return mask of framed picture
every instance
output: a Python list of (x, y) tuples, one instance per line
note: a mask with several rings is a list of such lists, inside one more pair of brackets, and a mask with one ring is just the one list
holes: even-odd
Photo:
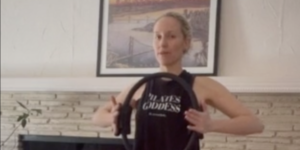
[(167, 12), (176, 12), (181, 14), (186, 18), (190, 25), (192, 32), (192, 46), (182, 60), (183, 68), (196, 75), (208, 75), (213, 76), (217, 74), (218, 32), (219, 26), (220, 0), (101, 0), (100, 9), (98, 50), (97, 61), (97, 76), (141, 76), (158, 72), (159, 70), (152, 44), (153, 37), (152, 32), (153, 26), (156, 19)]

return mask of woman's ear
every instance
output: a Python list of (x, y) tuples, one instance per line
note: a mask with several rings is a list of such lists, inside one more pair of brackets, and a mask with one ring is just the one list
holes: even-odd
[(187, 37), (189, 38), (186, 38), (185, 42), (184, 53), (186, 53), (191, 47), (191, 38)]

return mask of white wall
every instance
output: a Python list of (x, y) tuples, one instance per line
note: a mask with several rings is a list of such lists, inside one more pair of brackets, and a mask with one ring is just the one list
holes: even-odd
[[(97, 48), (98, 28), (99, 0), (1, 0), (1, 77), (84, 77), (93, 78), (96, 74)], [(300, 29), (300, 0), (223, 0), (222, 7), (219, 58), (219, 75), (234, 77), (240, 76), (253, 77), (278, 77), (287, 76), (295, 79), (300, 77)]]

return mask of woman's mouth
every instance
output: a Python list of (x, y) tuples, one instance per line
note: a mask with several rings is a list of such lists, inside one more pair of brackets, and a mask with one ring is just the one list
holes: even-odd
[(159, 55), (165, 55), (170, 54), (170, 53), (166, 51), (161, 51), (163, 52), (159, 52)]

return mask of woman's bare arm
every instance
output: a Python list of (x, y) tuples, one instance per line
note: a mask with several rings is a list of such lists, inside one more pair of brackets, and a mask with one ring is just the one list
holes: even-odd
[(206, 95), (208, 100), (207, 103), (219, 110), (231, 119), (211, 120), (210, 128), (211, 132), (216, 132), (233, 134), (240, 135), (246, 135), (256, 133), (260, 133), (264, 130), (264, 126), (259, 119), (232, 94), (222, 85), (216, 81), (209, 78), (205, 78), (203, 79), (199, 78), (198, 81), (200, 83), (199, 86), (206, 86), (198, 89), (204, 90), (209, 94)]
[[(102, 127), (107, 127), (112, 125), (113, 121), (114, 118), (113, 118), (111, 113), (113, 106), (114, 105), (112, 100), (109, 100), (109, 101), (102, 106), (99, 107), (94, 114), (92, 118), (93, 123), (94, 123)], [(134, 84), (133, 84), (129, 86), (122, 91), (115, 97), (111, 96), (113, 100), (113, 97), (118, 104), (123, 104), (128, 93), (130, 91)], [(143, 91), (144, 87), (144, 85), (143, 85), (136, 91), (133, 97), (134, 101), (133, 99), (132, 104), (131, 102), (132, 107), (135, 107), (136, 100), (138, 99)]]

